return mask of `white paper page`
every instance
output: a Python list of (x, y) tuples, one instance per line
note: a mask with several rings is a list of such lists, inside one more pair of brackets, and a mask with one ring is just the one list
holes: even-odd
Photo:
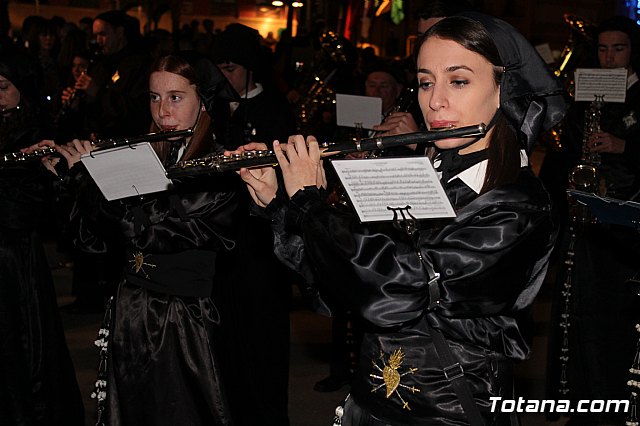
[(549, 43), (545, 43), (537, 45), (536, 44), (535, 48), (546, 64), (551, 64), (555, 63), (555, 59)]
[(150, 143), (146, 142), (127, 146), (97, 151), (82, 156), (81, 160), (107, 200), (112, 200), (167, 190), (171, 183), (165, 174), (165, 170)]
[(382, 117), (382, 99), (375, 97), (361, 96), (342, 94), (336, 94), (336, 104), (337, 126), (356, 127), (356, 123), (361, 123), (364, 129), (372, 129), (374, 125), (380, 124)]
[(623, 68), (611, 69), (604, 69), (578, 68), (575, 72), (575, 101), (594, 101), (596, 95), (603, 96), (603, 102), (616, 102), (621, 103), (625, 102), (627, 82), (627, 70)]
[(361, 221), (364, 222), (393, 220), (393, 212), (386, 207), (400, 207), (411, 206), (410, 213), (417, 219), (455, 217), (455, 213), (447, 197), (429, 158), (417, 156), (415, 157), (400, 157), (354, 160), (333, 160), (332, 163)]

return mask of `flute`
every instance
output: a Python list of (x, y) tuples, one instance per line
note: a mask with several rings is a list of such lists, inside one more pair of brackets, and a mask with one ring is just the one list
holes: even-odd
[[(376, 137), (330, 144), (321, 147), (322, 151), (321, 156), (324, 157), (361, 151), (370, 151), (376, 149), (384, 149), (451, 138), (464, 137), (483, 137), (486, 133), (485, 123), (458, 128), (433, 131), (426, 131), (397, 135)], [(201, 158), (181, 161), (166, 170), (167, 177), (171, 179), (189, 176), (239, 170), (241, 168), (251, 168), (269, 165), (275, 166), (278, 162), (274, 152), (270, 150), (259, 150), (257, 151), (249, 151), (229, 156), (221, 155), (213, 155)]]
[[(141, 142), (157, 142), (179, 137), (188, 137), (193, 135), (194, 129), (186, 129), (184, 130), (172, 130), (168, 131), (154, 132), (138, 136), (113, 139), (113, 138), (92, 141), (92, 146), (96, 147), (96, 151), (112, 148), (127, 146)], [(52, 147), (46, 147), (27, 153), (21, 151), (5, 154), (0, 156), (0, 167), (29, 161), (41, 158), (50, 155), (58, 155), (57, 151)]]

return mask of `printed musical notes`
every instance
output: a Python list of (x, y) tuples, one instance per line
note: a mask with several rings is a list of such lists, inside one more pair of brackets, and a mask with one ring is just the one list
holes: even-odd
[(596, 95), (603, 96), (603, 102), (625, 102), (627, 83), (627, 70), (623, 68), (611, 69), (600, 69), (578, 68), (575, 73), (575, 101), (586, 101), (590, 102), (594, 100)]
[(455, 213), (439, 181), (438, 175), (427, 157), (394, 157), (386, 158), (355, 160), (334, 160), (332, 163), (361, 221), (364, 222), (393, 220), (393, 212), (386, 207), (398, 207), (411, 206), (411, 214), (417, 219), (454, 217)]

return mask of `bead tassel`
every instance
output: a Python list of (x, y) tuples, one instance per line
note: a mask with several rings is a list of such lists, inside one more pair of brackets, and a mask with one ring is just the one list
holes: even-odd
[[(626, 426), (640, 426), (640, 421), (638, 415), (640, 411), (640, 403), (638, 397), (638, 392), (640, 392), (640, 337), (637, 344), (637, 350), (631, 367), (629, 370), (630, 374), (630, 378), (627, 384), (631, 389), (630, 404), (629, 414), (625, 423)], [(640, 334), (640, 324), (636, 324), (635, 328)]]
[(98, 377), (95, 383), (95, 388), (90, 397), (97, 400), (97, 415), (96, 426), (105, 426), (106, 422), (106, 407), (108, 367), (108, 355), (110, 328), (112, 309), (113, 297), (111, 297), (107, 303), (106, 310), (102, 325), (98, 333), (98, 338), (94, 343), (99, 349), (99, 356)]

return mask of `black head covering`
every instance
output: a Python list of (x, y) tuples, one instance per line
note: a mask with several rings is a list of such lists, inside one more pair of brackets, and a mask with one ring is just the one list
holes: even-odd
[(404, 70), (400, 67), (398, 63), (393, 63), (391, 64), (384, 61), (376, 61), (373, 65), (366, 70), (366, 77), (368, 77), (371, 73), (376, 72), (383, 72), (388, 74), (399, 84), (404, 86), (406, 83), (406, 79), (404, 74)]
[(243, 66), (249, 70), (254, 71), (258, 71), (261, 64), (262, 49), (260, 43), (260, 36), (257, 30), (241, 24), (235, 23), (227, 26), (225, 30), (216, 38), (216, 42), (213, 49), (213, 57), (216, 63), (232, 62)]
[(186, 60), (193, 69), (196, 75), (197, 81), (197, 90), (200, 97), (208, 112), (211, 112), (216, 101), (239, 101), (240, 97), (230, 84), (226, 78), (214, 63), (204, 56), (194, 51), (182, 51), (175, 54)]
[(5, 49), (0, 52), (0, 74), (10, 81), (20, 92), (21, 99), (26, 100), (33, 103), (37, 103), (37, 69), (32, 57), (25, 52), (17, 49)]
[(490, 35), (497, 48), (504, 67), (504, 72), (501, 79), (500, 108), (512, 126), (524, 136), (525, 149), (530, 152), (540, 133), (550, 128), (562, 119), (568, 107), (567, 96), (560, 83), (550, 72), (546, 65), (533, 46), (516, 30), (509, 24), (499, 19), (476, 12), (464, 12), (459, 15), (481, 23)]
[(138, 41), (140, 37), (139, 20), (120, 10), (111, 10), (98, 14), (94, 20), (98, 19), (106, 22), (115, 28), (120, 27), (124, 27), (124, 34), (127, 41), (132, 42)]

